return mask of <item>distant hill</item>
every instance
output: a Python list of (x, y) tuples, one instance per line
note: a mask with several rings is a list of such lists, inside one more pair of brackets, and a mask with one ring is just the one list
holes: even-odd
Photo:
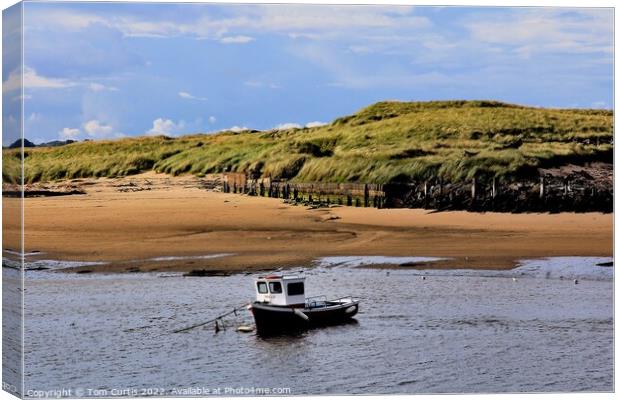
[[(73, 140), (69, 140), (61, 141), (57, 140), (39, 144), (38, 145), (32, 142), (27, 139), (24, 139), (23, 145), (25, 148), (38, 147), (55, 147), (67, 145), (76, 142)], [(18, 139), (7, 147), (8, 148), (13, 149), (17, 148), (21, 148), (22, 144), (22, 140)]]
[[(121, 176), (152, 170), (176, 175), (186, 173), (199, 175), (227, 171), (245, 172), (257, 176), (268, 176), (304, 182), (367, 182), (382, 183), (424, 179), (435, 177), (448, 181), (462, 181), (473, 177), (509, 179), (526, 176), (536, 176), (538, 168), (598, 161), (611, 162), (613, 149), (613, 112), (608, 110), (550, 109), (527, 107), (493, 101), (435, 101), (431, 102), (379, 102), (322, 127), (266, 131), (224, 132), (211, 135), (202, 134), (172, 138), (160, 136), (74, 143), (69, 146), (27, 149), (26, 182), (94, 176)], [(10, 155), (13, 150), (4, 150), (5, 167), (4, 176), (8, 178), (19, 159)]]
[(66, 141), (54, 140), (56, 141), (52, 141), (39, 144), (37, 147), (54, 147), (63, 146), (77, 142), (73, 140), (64, 140)]
[[(9, 149), (13, 149), (20, 148), (22, 147), (22, 139), (18, 139), (8, 146)], [(29, 139), (23, 139), (23, 147), (27, 147), (27, 148), (32, 147), (36, 147), (36, 145), (28, 140)]]

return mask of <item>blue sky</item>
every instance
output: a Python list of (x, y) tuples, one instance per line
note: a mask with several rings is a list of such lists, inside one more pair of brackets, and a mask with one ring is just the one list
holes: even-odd
[[(3, 102), (19, 103), (19, 73), (24, 72), (24, 137), (37, 142), (59, 139), (99, 139), (148, 134), (177, 135), (196, 132), (212, 132), (230, 128), (268, 129), (280, 126), (302, 126), (324, 123), (380, 100), (493, 99), (536, 106), (557, 107), (613, 108), (613, 13), (611, 9), (427, 7), (381, 6), (147, 4), (133, 3), (24, 3), (24, 67), (4, 65)], [(4, 124), (10, 124), (10, 103), (3, 114)]]

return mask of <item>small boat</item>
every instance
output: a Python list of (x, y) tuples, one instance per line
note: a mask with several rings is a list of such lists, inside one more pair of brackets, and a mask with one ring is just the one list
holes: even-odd
[(257, 278), (255, 283), (256, 299), (249, 307), (254, 317), (258, 334), (270, 334), (286, 332), (297, 332), (320, 326), (334, 325), (348, 322), (357, 314), (359, 307), (359, 300), (349, 296), (326, 301), (325, 296), (305, 297), (305, 277), (301, 275), (270, 275)]

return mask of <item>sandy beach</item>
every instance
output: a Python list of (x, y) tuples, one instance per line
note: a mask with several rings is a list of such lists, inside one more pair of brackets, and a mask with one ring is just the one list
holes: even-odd
[[(51, 197), (34, 197), (25, 199), (25, 252), (40, 251), (42, 259), (108, 262), (102, 265), (77, 268), (103, 272), (189, 270), (200, 269), (238, 271), (309, 265), (317, 257), (344, 255), (424, 256), (450, 257), (450, 260), (431, 263), (434, 268), (513, 268), (519, 259), (552, 256), (610, 256), (613, 252), (613, 214), (588, 213), (522, 214), (452, 212), (433, 213), (427, 210), (338, 207), (315, 209), (284, 204), (282, 200), (216, 192), (205, 190), (200, 179), (190, 176), (175, 177), (151, 173), (116, 179), (85, 179), (44, 186), (48, 188), (67, 185), (83, 190), (85, 194)], [(13, 217), (20, 203), (14, 198), (4, 198), (4, 249), (18, 248), (18, 225)], [(147, 260), (158, 257), (198, 256), (226, 253), (233, 255), (213, 259)]]

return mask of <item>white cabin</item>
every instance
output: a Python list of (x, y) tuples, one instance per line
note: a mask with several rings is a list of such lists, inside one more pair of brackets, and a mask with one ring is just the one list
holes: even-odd
[(257, 278), (256, 283), (256, 302), (267, 303), (273, 305), (282, 306), (305, 305), (305, 287), (304, 285), (305, 277), (301, 275), (270, 275)]

